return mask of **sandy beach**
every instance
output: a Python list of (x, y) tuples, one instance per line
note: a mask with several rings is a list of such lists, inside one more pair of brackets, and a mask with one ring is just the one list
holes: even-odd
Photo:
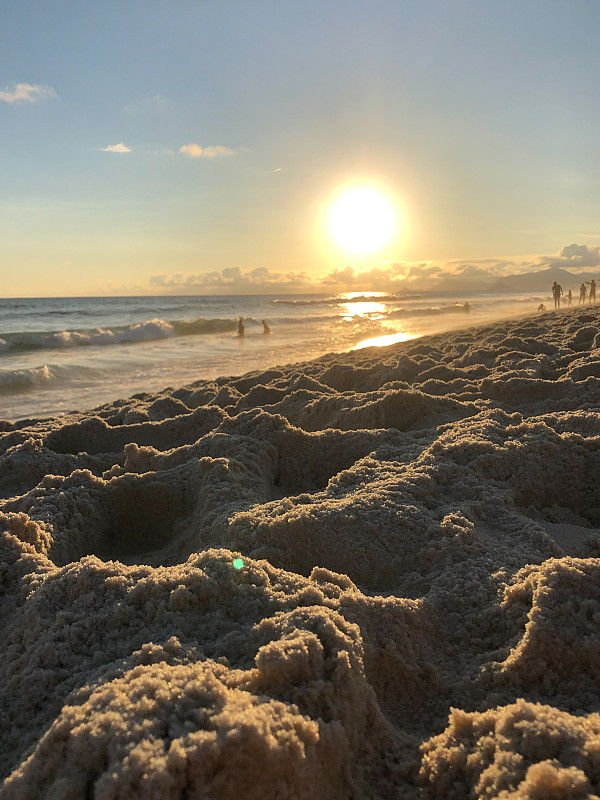
[(0, 422), (1, 800), (130, 800), (196, 798), (247, 800), (427, 798), (580, 798), (600, 795), (600, 722), (598, 684), (600, 661), (600, 310), (585, 307), (425, 337), (384, 348), (369, 348), (297, 364), (150, 393), (53, 419)]

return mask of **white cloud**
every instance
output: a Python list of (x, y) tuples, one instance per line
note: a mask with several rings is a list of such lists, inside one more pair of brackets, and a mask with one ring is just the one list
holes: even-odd
[(600, 265), (600, 246), (596, 246), (578, 245), (574, 243), (562, 248), (558, 258), (553, 260), (553, 265), (566, 267), (571, 266), (580, 268)]
[(40, 100), (54, 98), (58, 96), (52, 87), (44, 85), (36, 85), (25, 83), (19, 83), (11, 90), (7, 88), (0, 90), (0, 100), (9, 103), (34, 103)]
[(104, 152), (119, 153), (129, 153), (133, 149), (128, 147), (121, 142), (121, 143), (114, 145), (110, 145), (106, 147), (100, 149)]
[(179, 152), (191, 158), (202, 158), (213, 159), (217, 157), (231, 155), (233, 154), (233, 150), (227, 147), (220, 145), (204, 147), (194, 143), (190, 143), (179, 148)]

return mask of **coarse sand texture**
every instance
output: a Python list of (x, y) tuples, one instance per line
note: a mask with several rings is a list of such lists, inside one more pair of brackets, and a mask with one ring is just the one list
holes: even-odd
[(600, 798), (600, 314), (587, 307), (437, 335), (384, 348), (373, 348), (132, 398), (56, 419), (0, 421), (0, 800), (372, 800), (433, 798), (498, 800)]

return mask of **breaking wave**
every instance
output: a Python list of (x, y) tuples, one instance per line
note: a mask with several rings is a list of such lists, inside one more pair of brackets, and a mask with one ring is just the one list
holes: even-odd
[(16, 394), (34, 391), (46, 386), (62, 381), (64, 382), (75, 379), (83, 379), (88, 377), (96, 370), (78, 365), (64, 366), (43, 364), (35, 367), (10, 370), (0, 370), (0, 395)]
[(208, 319), (200, 318), (194, 321), (177, 320), (169, 321), (158, 319), (122, 326), (87, 329), (52, 331), (27, 331), (0, 335), (0, 354), (56, 348), (66, 348), (88, 346), (104, 346), (137, 343), (182, 336), (220, 333), (233, 331), (238, 324), (232, 319)]

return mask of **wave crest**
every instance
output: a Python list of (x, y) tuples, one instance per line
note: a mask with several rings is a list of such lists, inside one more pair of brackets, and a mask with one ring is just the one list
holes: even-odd
[(87, 346), (105, 346), (136, 343), (181, 336), (220, 333), (234, 330), (237, 323), (230, 319), (208, 319), (200, 318), (194, 321), (179, 320), (169, 321), (155, 319), (123, 326), (89, 329), (53, 331), (32, 331), (4, 334), (0, 337), (0, 354), (48, 349), (60, 349)]

